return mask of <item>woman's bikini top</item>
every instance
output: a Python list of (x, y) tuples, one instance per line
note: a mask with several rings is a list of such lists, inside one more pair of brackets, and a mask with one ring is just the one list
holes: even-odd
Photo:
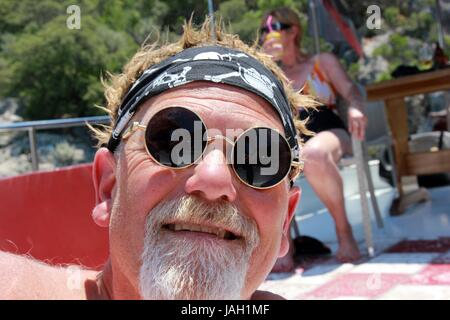
[(321, 70), (319, 60), (318, 58), (314, 58), (314, 65), (312, 70), (306, 79), (305, 83), (303, 87), (302, 92), (303, 93), (311, 95), (317, 99), (323, 104), (328, 107), (332, 109), (336, 108), (336, 90), (332, 84)]

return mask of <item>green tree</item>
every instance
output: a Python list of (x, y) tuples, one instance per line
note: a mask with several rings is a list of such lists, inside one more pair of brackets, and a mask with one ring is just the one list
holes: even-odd
[(43, 27), (39, 32), (32, 34), (24, 34), (16, 38), (14, 42), (9, 43), (3, 51), (7, 57), (7, 72), (14, 75), (10, 81), (8, 94), (20, 98), (25, 107), (25, 115), (32, 119), (42, 119), (69, 116), (84, 116), (98, 113), (94, 105), (103, 103), (102, 92), (100, 77), (107, 71), (119, 71), (124, 62), (137, 48), (132, 39), (126, 34), (116, 32), (99, 23), (92, 17), (84, 15), (81, 30), (69, 30), (66, 26), (66, 18), (62, 16), (54, 19)]
[[(195, 24), (199, 24), (208, 13), (207, 0), (62, 0), (0, 0), (0, 96), (19, 97), (25, 107), (26, 116), (31, 119), (70, 116), (92, 115), (98, 112), (93, 106), (103, 102), (100, 78), (106, 71), (119, 72), (123, 65), (144, 41), (166, 40), (175, 41), (181, 32), (184, 21), (192, 17)], [(430, 43), (437, 40), (437, 35), (434, 11), (435, 0), (361, 0), (351, 2), (344, 8), (352, 19), (360, 35), (364, 37), (370, 37), (389, 31), (395, 31), (388, 43), (377, 48), (373, 53), (383, 56), (389, 63), (390, 69), (378, 79), (390, 78), (390, 72), (400, 64), (417, 64), (418, 49), (425, 42)], [(261, 17), (266, 10), (282, 6), (289, 6), (297, 10), (301, 16), (303, 31), (302, 47), (309, 52), (313, 51), (313, 43), (307, 28), (308, 0), (214, 0), (214, 6), (229, 32), (237, 33), (246, 43), (253, 43), (256, 38)], [(382, 30), (373, 31), (366, 28), (367, 7), (373, 4), (380, 6), (384, 20)], [(82, 30), (67, 30), (66, 25), (66, 8), (73, 4), (80, 5), (82, 16)], [(332, 51), (332, 46), (321, 38), (320, 46), (322, 51)], [(357, 64), (347, 65), (351, 75), (356, 76), (359, 69)], [(447, 54), (450, 46), (450, 38), (446, 35)]]

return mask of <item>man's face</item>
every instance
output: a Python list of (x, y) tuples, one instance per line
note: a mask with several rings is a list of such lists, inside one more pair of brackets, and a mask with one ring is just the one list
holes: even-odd
[[(209, 146), (201, 160), (196, 164), (187, 168), (175, 170), (157, 164), (149, 156), (145, 148), (143, 131), (137, 131), (124, 141), (115, 158), (114, 183), (102, 185), (111, 186), (110, 235), (110, 250), (113, 273), (120, 275), (145, 298), (237, 299), (250, 297), (270, 271), (277, 257), (286, 254), (288, 247), (287, 235), (290, 220), (299, 197), (299, 188), (289, 189), (287, 179), (273, 188), (260, 190), (245, 185), (235, 175), (231, 166), (226, 164), (226, 156), (222, 147)], [(171, 106), (183, 106), (197, 113), (209, 128), (226, 135), (226, 129), (244, 130), (256, 126), (263, 126), (284, 131), (276, 111), (264, 100), (256, 95), (242, 89), (226, 85), (201, 82), (194, 82), (154, 97), (145, 103), (133, 120), (146, 124), (156, 112)], [(97, 165), (98, 171), (102, 170), (102, 165)], [(96, 163), (102, 162), (96, 156)], [(102, 193), (99, 182), (97, 188)]]

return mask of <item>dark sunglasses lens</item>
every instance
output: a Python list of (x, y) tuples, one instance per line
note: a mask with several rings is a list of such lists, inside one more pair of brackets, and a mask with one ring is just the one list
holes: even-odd
[(207, 143), (203, 138), (206, 131), (206, 127), (199, 117), (194, 112), (182, 107), (171, 107), (160, 111), (151, 118), (147, 126), (145, 140), (147, 148), (152, 157), (158, 162), (163, 165), (175, 168), (183, 168), (195, 162), (200, 158)]
[(269, 128), (254, 128), (241, 135), (237, 141), (233, 149), (233, 166), (236, 173), (241, 179), (251, 186), (259, 188), (268, 188), (273, 186), (280, 182), (288, 174), (291, 164), (291, 150), (285, 139), (277, 132)]
[(289, 25), (282, 23), (278, 22), (278, 23), (271, 24), (271, 28), (275, 31), (279, 31), (284, 30), (290, 27)]
[(280, 23), (273, 23), (275, 24), (271, 24), (271, 28), (275, 31), (279, 31), (282, 30), (281, 25)]
[(290, 28), (292, 26), (287, 24), (282, 23), (281, 22), (279, 26), (280, 30), (285, 30)]
[[(271, 30), (275, 31), (279, 31), (289, 29), (291, 26), (287, 24), (281, 23), (274, 23), (270, 25), (271, 29)], [(267, 27), (263, 27), (260, 29), (260, 33), (262, 34), (269, 33), (269, 28)]]

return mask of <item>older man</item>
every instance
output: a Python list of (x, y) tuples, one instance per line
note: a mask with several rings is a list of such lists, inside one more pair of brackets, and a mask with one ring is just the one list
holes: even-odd
[(107, 107), (112, 119), (112, 126), (96, 133), (102, 147), (97, 151), (93, 166), (93, 174), (97, 203), (93, 211), (93, 218), (98, 225), (110, 228), (110, 257), (101, 273), (84, 270), (79, 279), (83, 285), (78, 288), (69, 288), (66, 270), (9, 254), (0, 254), (0, 298), (141, 299), (271, 299), (279, 296), (257, 291), (278, 258), (287, 254), (289, 225), (300, 197), (300, 190), (291, 184), (301, 169), (300, 150), (297, 133), (304, 130), (304, 123), (292, 120), (296, 105), (308, 103), (307, 99), (294, 93), (271, 58), (245, 45), (234, 36), (217, 31), (216, 40), (211, 39), (209, 26), (207, 21), (199, 31), (187, 25), (180, 41), (160, 48), (145, 48), (138, 52), (126, 66), (122, 74), (113, 78), (110, 86), (106, 88)]

